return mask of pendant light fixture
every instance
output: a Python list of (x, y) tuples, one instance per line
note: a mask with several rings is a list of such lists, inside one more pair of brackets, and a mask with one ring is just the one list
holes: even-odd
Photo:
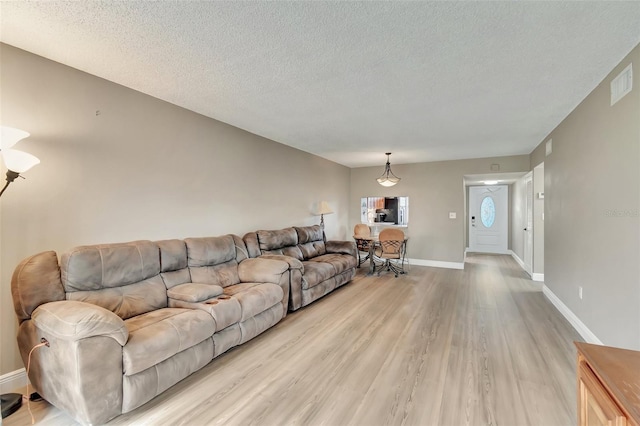
[(391, 154), (390, 152), (384, 154), (387, 155), (387, 160), (383, 174), (378, 178), (377, 177), (377, 181), (381, 186), (389, 187), (393, 186), (398, 183), (401, 179), (394, 175), (391, 170), (390, 166), (389, 157)]

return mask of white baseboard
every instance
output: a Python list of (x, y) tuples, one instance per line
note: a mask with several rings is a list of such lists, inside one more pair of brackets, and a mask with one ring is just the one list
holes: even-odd
[(0, 377), (0, 393), (7, 393), (14, 392), (19, 389), (27, 385), (27, 377), (25, 368), (21, 368), (21, 369), (10, 372), (1, 376)]
[(442, 268), (455, 269), (464, 270), (464, 262), (458, 262), (438, 261), (434, 260), (414, 259), (408, 259), (411, 265), (424, 266), (437, 267)]
[[(513, 250), (509, 250), (511, 255), (525, 272), (526, 272), (526, 268), (523, 260), (519, 258), (519, 257)], [(532, 276), (531, 277), (532, 281), (540, 282), (544, 282), (544, 274), (542, 273), (533, 273), (528, 275)]]
[(545, 285), (543, 285), (542, 291), (547, 298), (569, 322), (574, 328), (585, 340), (588, 343), (603, 345), (603, 344), (597, 337), (555, 294)]
[(489, 254), (508, 255), (512, 253), (512, 251), (510, 250), (502, 251), (498, 250), (494, 251), (474, 251), (467, 247), (465, 250), (465, 255), (466, 253), (477, 254)]
[(533, 273), (532, 276), (532, 280), (535, 281), (540, 282), (544, 282), (544, 274), (542, 273)]
[(520, 259), (518, 255), (512, 250), (509, 250), (510, 253), (509, 253), (512, 257), (519, 265), (522, 269), (526, 271), (525, 265), (522, 259)]

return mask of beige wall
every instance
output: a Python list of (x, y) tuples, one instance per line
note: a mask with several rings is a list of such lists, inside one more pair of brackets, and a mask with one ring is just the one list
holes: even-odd
[[(490, 164), (500, 164), (500, 172), (521, 172), (529, 170), (529, 155), (397, 165), (392, 164), (392, 171), (403, 180), (392, 188), (381, 187), (376, 181), (383, 171), (385, 158), (381, 155), (381, 163), (379, 167), (356, 168), (351, 171), (350, 232), (360, 220), (359, 203), (361, 197), (374, 196), (408, 196), (410, 205), (408, 254), (410, 258), (423, 260), (460, 263), (464, 261), (464, 250), (466, 246), (465, 206), (466, 192), (463, 180), (464, 174), (480, 174), (491, 173)], [(449, 212), (457, 212), (457, 219), (449, 219)]]
[[(544, 225), (544, 265), (545, 283), (580, 320), (606, 345), (640, 349), (640, 219), (638, 215), (640, 207), (640, 81), (640, 46), (637, 46), (603, 81), (541, 144), (532, 154), (532, 167), (544, 161), (545, 220)], [(610, 107), (610, 81), (632, 61), (634, 90), (614, 105)], [(554, 141), (552, 154), (544, 158), (544, 144), (550, 137)], [(578, 297), (578, 286), (583, 286), (583, 300)]]
[(336, 213), (325, 217), (328, 238), (347, 237), (349, 194), (349, 169), (318, 157), (274, 142), (137, 92), (6, 45), (0, 45), (1, 65), (1, 124), (28, 130), (33, 135), (16, 146), (39, 157), (42, 162), (11, 185), (1, 199), (0, 210), (1, 254), (1, 374), (23, 367), (15, 345), (15, 320), (10, 293), (10, 277), (17, 263), (26, 256), (45, 250), (65, 251), (77, 245), (146, 239), (181, 238), (193, 236), (211, 236), (318, 223), (319, 219), (310, 213), (313, 203), (326, 199)]

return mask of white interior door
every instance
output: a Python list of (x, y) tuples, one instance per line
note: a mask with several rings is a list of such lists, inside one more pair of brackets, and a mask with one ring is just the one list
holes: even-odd
[(525, 184), (526, 190), (525, 203), (526, 203), (524, 211), (526, 216), (524, 221), (525, 225), (523, 232), (524, 232), (524, 260), (525, 271), (530, 275), (532, 274), (533, 254), (533, 177), (531, 172), (525, 178)]
[(494, 185), (492, 186), (473, 186), (469, 188), (469, 250), (474, 252), (495, 253), (506, 254), (508, 249), (508, 185)]

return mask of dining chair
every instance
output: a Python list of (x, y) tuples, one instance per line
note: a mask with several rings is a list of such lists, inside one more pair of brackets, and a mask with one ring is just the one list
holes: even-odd
[[(368, 260), (370, 256), (370, 244), (372, 244), (370, 239), (371, 233), (369, 226), (365, 224), (356, 224), (354, 228), (354, 238), (356, 243), (357, 249), (358, 262), (357, 267), (359, 268), (361, 264)], [(367, 253), (363, 258), (361, 253)]]
[(381, 267), (378, 273), (379, 276), (382, 271), (393, 271), (396, 278), (400, 274), (405, 274), (404, 266), (405, 258), (405, 234), (401, 229), (393, 228), (384, 228), (379, 235), (379, 241), (373, 256), (381, 261), (380, 265), (375, 265)]

